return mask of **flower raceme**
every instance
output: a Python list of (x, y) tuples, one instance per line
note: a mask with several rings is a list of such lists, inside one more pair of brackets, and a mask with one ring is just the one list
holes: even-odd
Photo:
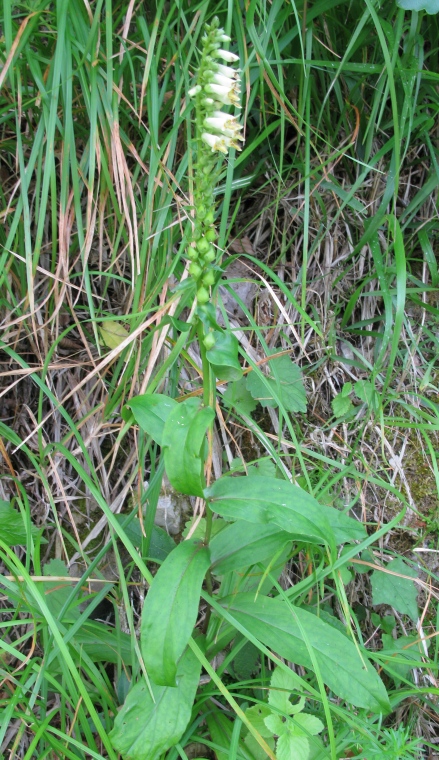
[[(210, 299), (209, 289), (215, 284), (217, 251), (215, 245), (217, 234), (214, 225), (214, 213), (215, 209), (214, 190), (219, 178), (220, 167), (217, 156), (221, 154), (227, 155), (231, 149), (241, 151), (244, 138), (241, 133), (243, 128), (236, 116), (222, 110), (226, 105), (240, 109), (240, 72), (231, 65), (239, 61), (239, 56), (221, 48), (222, 43), (231, 41), (219, 26), (219, 20), (215, 17), (211, 24), (206, 26), (206, 32), (201, 41), (201, 57), (195, 84), (189, 90), (189, 96), (194, 99), (195, 106), (196, 144), (196, 155), (194, 163), (194, 223), (192, 240), (187, 252), (190, 261), (189, 272), (197, 284), (197, 300), (200, 306)], [(212, 342), (210, 333), (206, 338), (206, 347)]]

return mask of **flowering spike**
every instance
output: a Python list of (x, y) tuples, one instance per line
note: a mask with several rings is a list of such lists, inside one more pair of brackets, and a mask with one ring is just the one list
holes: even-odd
[(196, 81), (187, 94), (195, 100), (196, 147), (197, 153), (194, 165), (194, 198), (195, 224), (193, 237), (188, 252), (190, 262), (189, 273), (197, 283), (197, 300), (200, 306), (209, 300), (208, 290), (216, 281), (214, 265), (218, 255), (214, 245), (218, 235), (214, 227), (214, 189), (219, 177), (218, 161), (214, 154), (227, 155), (230, 149), (242, 150), (240, 143), (244, 141), (241, 132), (243, 128), (234, 116), (221, 110), (224, 105), (240, 108), (240, 72), (232, 66), (219, 63), (218, 58), (230, 65), (240, 60), (236, 54), (222, 49), (221, 44), (232, 41), (219, 26), (219, 20), (215, 17), (210, 25), (206, 25), (206, 32), (201, 39), (202, 47), (200, 64)]

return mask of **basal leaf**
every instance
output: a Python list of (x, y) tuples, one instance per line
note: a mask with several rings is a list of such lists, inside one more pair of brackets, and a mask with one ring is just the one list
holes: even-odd
[(265, 724), (265, 719), (271, 715), (272, 713), (268, 705), (262, 704), (256, 704), (246, 710), (245, 714), (249, 721), (262, 737), (267, 738), (271, 736), (272, 732)]
[(215, 416), (214, 410), (209, 407), (203, 407), (199, 399), (190, 397), (175, 407), (168, 416), (164, 428), (162, 438), (162, 445), (164, 449), (164, 459), (166, 472), (169, 480), (174, 489), (184, 494), (203, 496), (204, 478), (204, 460), (203, 456), (206, 430)]
[(284, 355), (270, 360), (268, 366), (270, 374), (264, 380), (257, 371), (252, 371), (247, 377), (247, 387), (254, 399), (258, 401), (265, 407), (278, 407), (278, 399), (289, 412), (306, 412), (306, 395), (300, 369), (291, 360), (290, 356)]
[[(148, 553), (148, 557), (142, 557), (155, 562), (162, 563), (173, 549), (175, 549), (176, 544), (172, 537), (161, 527), (154, 525), (152, 529)], [(128, 515), (115, 515), (114, 518), (123, 528), (127, 536), (134, 546), (138, 548), (142, 548), (143, 537), (142, 528), (139, 518), (133, 516), (130, 520)]]
[(298, 704), (293, 705), (290, 700), (290, 696), (293, 691), (302, 689), (298, 683), (298, 678), (293, 671), (287, 672), (280, 667), (276, 667), (271, 678), (270, 685), (269, 696), (268, 700), (270, 705), (286, 715), (296, 713), (303, 709), (305, 702), (304, 696), (300, 698)]
[(272, 713), (264, 719), (265, 726), (273, 735), (280, 736), (287, 731), (287, 725), (284, 719), (280, 715)]
[(380, 653), (380, 657), (388, 653), (388, 659), (383, 662), (383, 668), (387, 670), (395, 678), (408, 679), (410, 671), (417, 666), (419, 667), (422, 660), (419, 638), (415, 635), (411, 636), (404, 636), (394, 639), (390, 634), (382, 634), (382, 649)]
[(188, 648), (178, 663), (176, 687), (159, 686), (151, 683), (152, 698), (145, 679), (143, 679), (131, 689), (121, 710), (117, 715), (113, 729), (110, 734), (111, 741), (116, 751), (120, 753), (125, 760), (157, 760), (167, 750), (178, 742), (183, 734), (190, 719), (193, 703), (198, 685), (201, 668), (195, 655)]
[(324, 725), (320, 719), (313, 715), (306, 713), (302, 712), (294, 716), (293, 723), (294, 728), (295, 732), (303, 731), (303, 732), (314, 736), (320, 733), (324, 729)]
[(242, 369), (238, 359), (238, 349), (239, 345), (237, 340), (233, 333), (216, 330), (213, 333), (215, 340), (215, 345), (206, 352), (206, 357), (213, 369), (217, 378), (224, 381), (238, 381), (242, 376)]
[(354, 407), (352, 402), (350, 398), (343, 395), (339, 393), (332, 399), (331, 404), (333, 412), (336, 417), (341, 417), (351, 411)]
[(243, 377), (237, 381), (229, 383), (223, 397), (223, 401), (230, 407), (248, 416), (255, 410), (257, 403), (247, 388), (245, 379)]
[(269, 525), (275, 525), (307, 542), (326, 543), (334, 538), (327, 516), (332, 510), (319, 504), (313, 497), (299, 487), (288, 482), (274, 478), (245, 476), (236, 478), (226, 477), (220, 478), (209, 488), (205, 489), (205, 496), (210, 502), (213, 510), (224, 517), (243, 520), (248, 522)]
[(156, 684), (174, 686), (179, 660), (189, 640), (196, 622), (202, 583), (210, 563), (209, 549), (198, 542), (190, 540), (181, 543), (168, 556), (159, 569), (150, 588), (143, 608), (141, 630), (141, 649), (148, 674)]
[(238, 521), (229, 525), (211, 539), (210, 543), (212, 571), (215, 575), (220, 576), (232, 570), (248, 567), (275, 555), (283, 546), (292, 541), (291, 535), (280, 529), (275, 525), (268, 525), (252, 524), (242, 520)]
[(418, 12), (424, 10), (431, 15), (439, 13), (439, 0), (397, 0), (397, 5), (401, 8), (405, 10), (410, 10)]
[(282, 600), (259, 596), (255, 601), (254, 594), (237, 594), (220, 601), (232, 616), (253, 635), (279, 655), (294, 663), (312, 669), (313, 665), (307, 646), (301, 631), (303, 630), (309, 643), (312, 648), (324, 682), (336, 695), (358, 707), (364, 707), (375, 712), (388, 712), (390, 708), (386, 691), (382, 682), (372, 665), (366, 660), (364, 665), (354, 644), (334, 628), (315, 616), (297, 607), (292, 608)]
[[(0, 499), (0, 539), (9, 546), (13, 546), (22, 544), (26, 544), (27, 538), (27, 533), (22, 514), (14, 508), (6, 501)], [(38, 529), (32, 525), (31, 530), (32, 535), (37, 535)]]
[(148, 394), (135, 397), (126, 404), (132, 411), (136, 422), (142, 430), (152, 437), (155, 442), (162, 446), (162, 438), (164, 426), (167, 419), (172, 410), (178, 406), (178, 402), (174, 399), (161, 394)]
[(99, 327), (99, 331), (102, 343), (110, 349), (116, 349), (129, 335), (129, 331), (119, 322), (115, 320), (108, 320)]
[(308, 760), (310, 747), (308, 739), (304, 736), (297, 735), (286, 732), (279, 737), (276, 744), (276, 756), (277, 760), (299, 760)]
[[(60, 559), (52, 559), (44, 565), (43, 572), (45, 576), (56, 576), (58, 579), (54, 581), (45, 581), (43, 585), (46, 604), (55, 619), (60, 620), (61, 611), (70, 595), (72, 588), (72, 584), (69, 579), (67, 566)], [(75, 605), (66, 610), (62, 619), (64, 622), (68, 621), (72, 622), (80, 616), (79, 606)], [(63, 577), (67, 578), (66, 581), (58, 580)]]
[[(412, 620), (416, 621), (418, 617), (417, 590), (413, 581), (406, 578), (376, 570), (371, 575), (372, 592), (374, 605), (382, 604), (386, 604), (391, 606), (402, 614), (407, 614)], [(388, 570), (408, 577), (417, 578), (417, 573), (400, 558), (398, 558), (386, 565)]]

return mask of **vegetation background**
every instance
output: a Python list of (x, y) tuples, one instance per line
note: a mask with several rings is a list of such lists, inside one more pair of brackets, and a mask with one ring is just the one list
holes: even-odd
[[(0, 544), (3, 575), (0, 656), (0, 758), (117, 758), (108, 735), (140, 664), (136, 633), (147, 587), (140, 563), (161, 563), (170, 547), (165, 532), (154, 532), (155, 546), (142, 556), (142, 532), (126, 529), (120, 541), (120, 515), (141, 515), (146, 502), (156, 509), (165, 496), (174, 506), (177, 542), (199, 507), (163, 490), (160, 449), (148, 436), (125, 422), (124, 406), (133, 396), (156, 390), (176, 398), (199, 387), (198, 356), (184, 341), (184, 323), (195, 295), (186, 282), (185, 237), (190, 225), (193, 170), (190, 89), (204, 23), (217, 14), (242, 62), (244, 150), (228, 160), (217, 196), (219, 244), (224, 251), (221, 287), (215, 292), (222, 323), (236, 335), (247, 376), (265, 373), (271, 355), (289, 356), (304, 375), (307, 412), (296, 412), (289, 395), (290, 369), (271, 398), (263, 398), (245, 382), (220, 385), (213, 472), (253, 466), (264, 472), (288, 471), (301, 486), (325, 503), (349, 510), (368, 527), (369, 552), (343, 568), (338, 582), (322, 586), (322, 609), (345, 624), (347, 608), (357, 637), (368, 643), (391, 696), (392, 714), (379, 718), (338, 700), (330, 755), (320, 746), (312, 757), (438, 758), (437, 679), (438, 652), (439, 324), (438, 266), (439, 16), (374, 0), (167, 2), (100, 0), (3, 0), (0, 16), (0, 475)], [(243, 741), (242, 724), (213, 683), (201, 692), (182, 740), (162, 757), (257, 758)], [(223, 685), (242, 704), (265, 699), (270, 671), (264, 655), (247, 665), (236, 662), (239, 646), (218, 666)], [(280, 583), (288, 589), (311, 571), (303, 550), (285, 565)], [(229, 719), (220, 734), (204, 719), (215, 712)], [(391, 560), (396, 574), (383, 573)]]

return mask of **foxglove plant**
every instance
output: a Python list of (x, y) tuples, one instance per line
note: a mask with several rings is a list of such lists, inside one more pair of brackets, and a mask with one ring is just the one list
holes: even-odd
[[(197, 300), (200, 305), (206, 304), (210, 297), (209, 290), (215, 280), (213, 265), (217, 258), (214, 245), (217, 239), (217, 233), (214, 224), (214, 191), (219, 172), (218, 154), (227, 155), (230, 149), (241, 150), (241, 144), (244, 139), (241, 133), (242, 127), (235, 116), (222, 110), (225, 105), (240, 108), (240, 79), (238, 70), (229, 65), (237, 62), (240, 58), (233, 53), (222, 49), (221, 44), (231, 40), (219, 26), (219, 20), (215, 17), (210, 25), (206, 25), (206, 32), (202, 39), (201, 59), (195, 84), (189, 91), (189, 95), (195, 100), (196, 156), (194, 170), (194, 197), (195, 219), (192, 241), (186, 254), (191, 261), (189, 272), (197, 284)], [(212, 347), (213, 336), (208, 334), (205, 338), (206, 348)]]

